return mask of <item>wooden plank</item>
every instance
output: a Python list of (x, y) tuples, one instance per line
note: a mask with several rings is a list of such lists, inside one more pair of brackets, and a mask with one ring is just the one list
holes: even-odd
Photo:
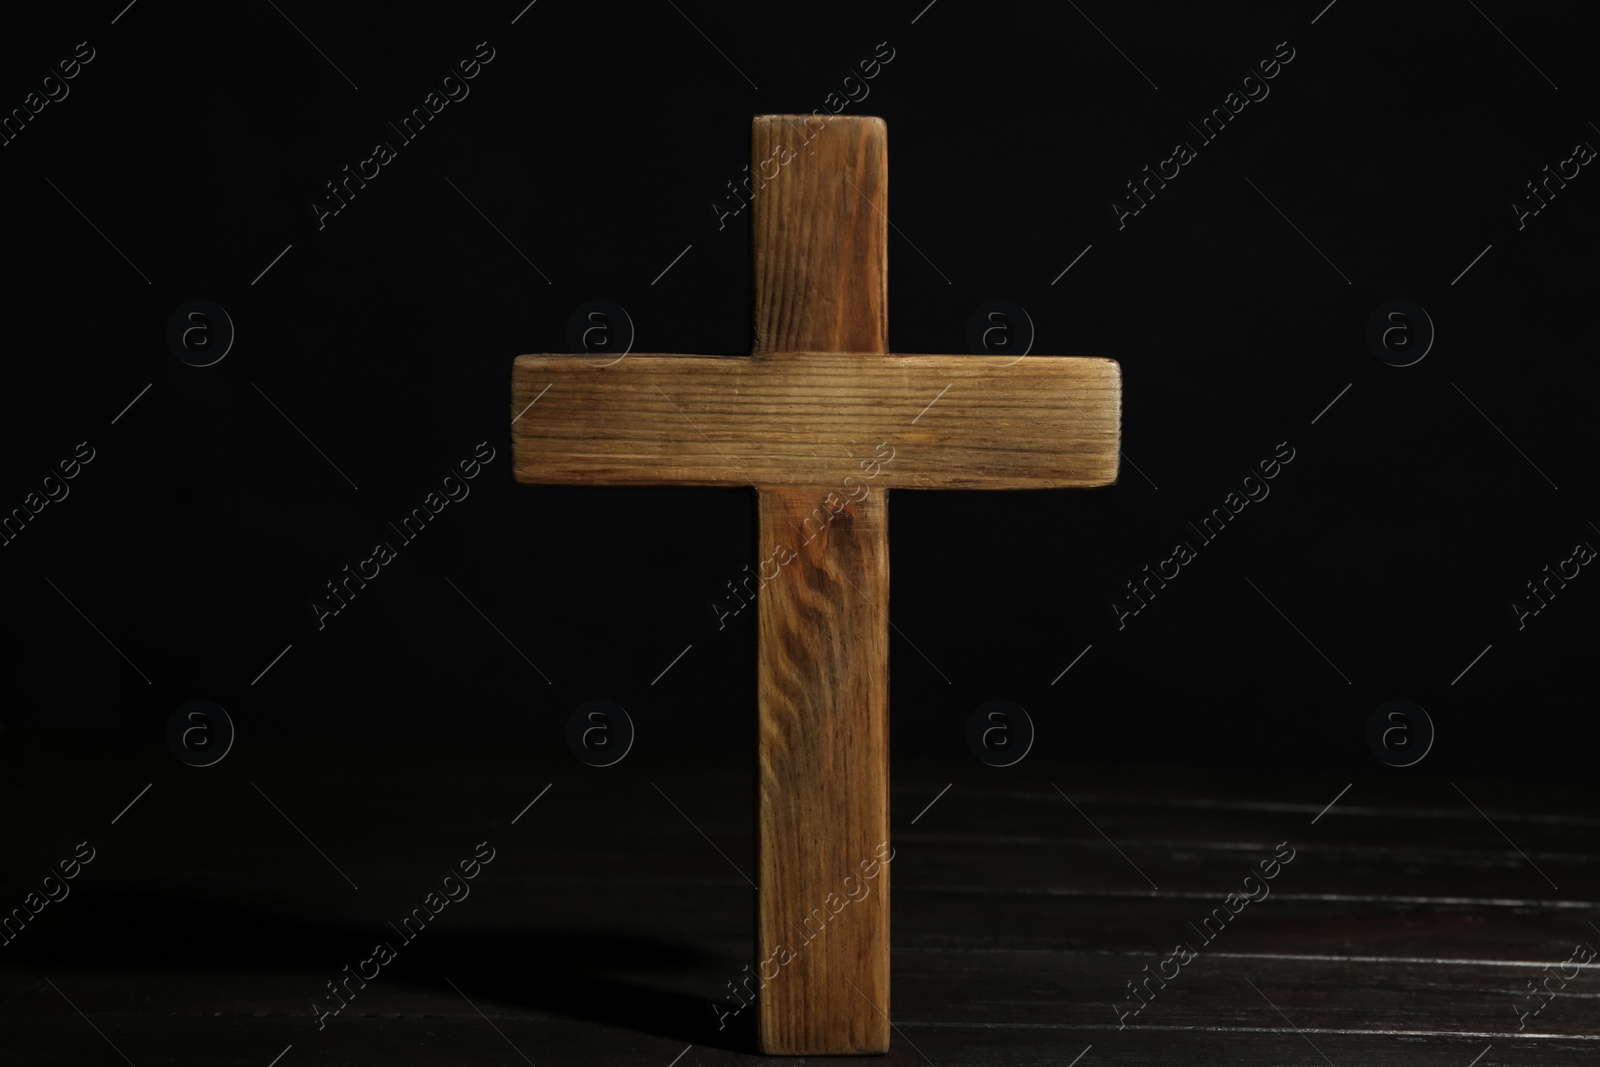
[[(784, 472), (760, 483), (757, 548), (765, 555), (758, 611), (756, 861), (758, 873), (755, 971), (768, 981), (757, 999), (757, 1043), (766, 1054), (881, 1054), (889, 1049), (888, 591), (889, 554), (886, 493), (847, 491), (842, 477), (866, 473), (853, 466), (837, 479), (817, 476), (830, 459), (871, 450), (881, 417), (838, 391), (875, 379), (870, 368), (887, 366), (886, 133), (881, 118), (854, 118), (834, 123), (811, 149), (787, 161), (755, 195), (753, 315), (756, 357), (730, 364), (736, 387), (708, 379), (676, 394), (698, 410), (708, 401), (740, 415), (741, 452), (789, 459), (759, 466)], [(763, 115), (752, 123), (752, 170), (756, 173), (790, 133), (791, 117)], [(834, 423), (837, 440), (824, 444), (827, 397), (851, 415)], [(652, 368), (676, 375), (685, 364), (659, 360), (615, 379), (644, 378)], [(810, 414), (813, 426), (779, 417), (784, 409)], [(722, 427), (694, 431), (703, 448)], [(741, 375), (756, 392), (739, 400)], [(835, 350), (824, 357), (803, 350), (817, 346)]]
[[(1596, 1043), (1579, 1038), (1423, 1036), (1362, 1033), (1310, 1036), (1313, 1043), (1280, 1022), (1278, 1031), (1234, 1028), (1224, 1024), (1202, 1029), (1106, 1032), (1058, 1023), (1023, 1029), (969, 1024), (901, 1027), (928, 1059), (899, 1038), (881, 1067), (925, 1067), (929, 1064), (970, 1063), (993, 1067), (1065, 1067), (1092, 1045), (1077, 1067), (1111, 1063), (1124, 1067), (1237, 1067), (1241, 1065), (1323, 1067), (1328, 1061), (1343, 1067), (1468, 1067), (1492, 1042), (1493, 1048), (1475, 1067), (1526, 1064), (1542, 1067), (1594, 1067)], [(750, 1067), (750, 1048), (696, 1042), (684, 1056), (687, 1040), (567, 1018), (521, 1018), (490, 1004), (483, 1005), (494, 1025), (477, 1015), (350, 1019), (342, 1033), (293, 1034), (294, 1048), (276, 1065), (390, 1063), (419, 1067), (500, 1067), (530, 1062), (546, 1067), (602, 1063), (613, 1067), (727, 1067)], [(185, 1063), (265, 1066), (288, 1042), (281, 1019), (138, 1016), (94, 1020), (139, 1067)], [(27, 1051), (6, 1061), (29, 1067), (68, 1067), (123, 1062), (89, 1026), (57, 999), (61, 1012), (6, 1020), (7, 1048)], [(816, 1061), (765, 1061), (799, 1067)]]
[[(470, 1012), (462, 998), (447, 990), (462, 1014), (441, 998), (426, 1017), (354, 1017), (338, 1032), (285, 1034), (283, 1018), (134, 1015), (93, 1017), (96, 1025), (137, 1065), (234, 1064), (263, 1067), (292, 1040), (294, 1048), (276, 1065), (390, 1063), (419, 1067), (503, 1066), (530, 1062), (546, 1067), (601, 1063), (616, 1067), (747, 1067), (755, 1061), (748, 1045), (736, 1045), (723, 1035), (687, 1049), (688, 1038), (563, 1017), (527, 1017), (464, 986), (489, 1019)], [(925, 1067), (929, 1064), (971, 1063), (992, 1067), (1065, 1067), (1092, 1045), (1077, 1067), (1111, 1063), (1123, 1067), (1240, 1067), (1320, 1067), (1329, 1061), (1342, 1067), (1469, 1067), (1498, 1067), (1508, 1063), (1555, 1067), (1594, 1067), (1595, 1040), (1516, 1034), (1427, 1036), (1364, 1031), (1304, 1036), (1280, 1022), (1277, 1030), (1235, 1027), (1220, 1019), (1215, 1026), (1191, 1029), (1128, 1029), (1121, 1032), (1050, 1022), (1026, 1028), (972, 1024), (902, 1025), (904, 1035), (877, 1067)], [(123, 1063), (101, 1037), (58, 998), (48, 1013), (5, 1018), (7, 1052), (21, 1050), (6, 1061), (28, 1067), (75, 1067)], [(815, 1061), (764, 1061), (800, 1067)]]
[(760, 183), (753, 200), (753, 351), (759, 354), (810, 351), (887, 353), (887, 128), (882, 118), (864, 116), (761, 115), (752, 121), (751, 174)]
[[(1030, 356), (1009, 367), (997, 368), (980, 357), (955, 355), (869, 355), (809, 351), (749, 357), (635, 354), (607, 367), (571, 355), (523, 355), (514, 362), (512, 407), (513, 474), (522, 483), (612, 485), (819, 485), (841, 491), (844, 478), (876, 488), (1031, 489), (1104, 486), (1116, 482), (1119, 461), (1121, 378), (1117, 362), (1096, 358)], [(865, 478), (859, 462), (872, 458), (879, 442), (887, 442), (894, 458)]]
[(1544, 1004), (1519, 1033), (1600, 1039), (1592, 1004), (1598, 979), (1593, 966), (1569, 965), (1565, 984), (1553, 980), (1548, 1002), (1535, 1001), (1527, 986), (1570, 957), (1571, 943), (1557, 957), (1450, 967), (1428, 961), (1315, 958), (1285, 952), (1274, 956), (1213, 951), (1191, 931), (1186, 942), (1198, 952), (1180, 967), (1173, 952), (1183, 935), (1177, 931), (1167, 938), (1155, 933), (1146, 949), (1117, 953), (909, 950), (897, 955), (896, 979), (902, 1005), (895, 1018), (899, 1027), (958, 1024), (1032, 1026), (1048, 1023), (1103, 1029), (1108, 1038), (1135, 1028), (1199, 1028), (1224, 1024), (1260, 1031), (1292, 1025), (1311, 1032), (1519, 1034), (1515, 1002)]
[[(1273, 886), (1274, 894), (1339, 896), (1352, 900), (1375, 898), (1480, 902), (1483, 907), (1563, 902), (1570, 907), (1600, 897), (1600, 863), (1593, 854), (1528, 852), (1526, 857), (1500, 840), (1484, 839), (1479, 849), (1364, 849), (1344, 846), (1325, 847), (1315, 836), (1279, 826), (1275, 835), (1217, 845), (1158, 839), (1106, 830), (1117, 848), (1091, 831), (1053, 839), (985, 843), (935, 836), (926, 841), (898, 833), (895, 840), (902, 853), (897, 872), (901, 885), (989, 892), (1002, 896), (1015, 893), (1150, 895), (1152, 882), (1163, 892), (1226, 894), (1272, 852), (1273, 841), (1288, 841), (1297, 854)], [(1539, 871), (1559, 877), (1557, 890)]]
[(888, 856), (888, 570), (887, 507), (882, 493), (848, 504), (821, 534), (803, 543), (796, 533), (826, 489), (762, 489), (758, 545), (794, 545), (795, 558), (760, 591), (758, 651), (758, 960), (789, 963), (759, 965), (764, 977), (777, 972), (758, 999), (761, 1048), (767, 1053), (832, 1054), (883, 1052), (889, 1043), (889, 867), (881, 861)]
[[(1298, 1028), (1322, 1046), (1325, 1037), (1354, 1055), (1330, 1059), (1339, 1064), (1372, 1062), (1370, 1051), (1459, 1036), (1497, 1044), (1504, 1062), (1524, 1062), (1509, 1050), (1521, 1044), (1532, 1063), (1586, 1062), (1544, 1058), (1542, 1051), (1563, 1040), (1587, 1045), (1590, 1065), (1600, 1045), (1592, 1008), (1595, 976), (1590, 966), (1561, 986), (1521, 1030), (1515, 1002), (1529, 1002), (1527, 983), (1540, 977), (1543, 961), (1456, 967), (1202, 953), (1163, 982), (1145, 979), (1171, 951), (1171, 945), (1140, 953), (906, 951), (898, 963), (895, 1053), (912, 1056), (907, 1037), (937, 1062), (988, 1063), (956, 1029), (971, 1026), (1009, 1044), (1041, 1030), (1082, 1037), (1060, 1065), (1090, 1041), (1115, 1063), (1143, 1032), (1174, 1043), (1217, 1030), (1253, 1035), (1262, 1043)], [(324, 990), (328, 970), (192, 967), (177, 973), (160, 967), (103, 967), (91, 972), (58, 965), (45, 972), (107, 1034), (137, 1063), (219, 1062), (203, 1040), (174, 1041), (174, 1035), (204, 1033), (196, 1028), (259, 1024), (265, 1060), (291, 1040), (305, 1055), (320, 1047), (330, 1063), (371, 1036), (375, 1024), (406, 1027), (418, 1037), (445, 1020), (480, 1026), (486, 1062), (517, 1062), (477, 1013), (479, 1009), (539, 1063), (615, 1062), (641, 1036), (679, 1043), (654, 1064), (661, 1067), (686, 1043), (725, 1048), (739, 1041), (733, 1024), (720, 1031), (699, 990), (723, 972), (704, 966), (687, 973), (658, 965), (629, 967), (623, 953), (643, 947), (632, 942), (598, 943), (599, 960), (575, 939), (500, 937), (487, 934), (439, 948), (358, 990), (346, 1009), (319, 1030), (306, 1002)], [(58, 1036), (86, 1062), (103, 1062), (88, 1052), (100, 1039), (42, 979), (12, 979), (0, 1018), (1, 1048), (12, 1051), (21, 1032), (51, 1021), (63, 1024)], [(585, 1024), (593, 1048), (587, 1056), (553, 1057), (548, 1032), (574, 1020)], [(1302, 1041), (1298, 1055), (1282, 1061), (1259, 1053), (1226, 1063), (1322, 1063)], [(517, 966), (527, 958), (540, 958), (540, 968)], [(1142, 1008), (1127, 983), (1143, 993)]]

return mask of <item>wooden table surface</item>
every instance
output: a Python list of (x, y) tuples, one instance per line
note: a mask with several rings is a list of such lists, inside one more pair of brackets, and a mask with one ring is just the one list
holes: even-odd
[[(751, 960), (754, 910), (752, 758), (639, 752), (610, 769), (512, 751), (284, 749), (245, 745), (213, 768), (186, 768), (161, 749), (116, 753), (11, 738), (0, 793), (7, 831), (0, 868), (3, 908), (20, 907), (32, 883), (86, 840), (95, 851), (62, 900), (47, 905), (0, 952), (0, 1064), (273, 1064), (530, 1064), (701, 1065), (755, 1062), (752, 1009), (718, 1022), (712, 1004), (737, 1007), (726, 987)], [(892, 765), (892, 1063), (978, 1064), (1567, 1065), (1600, 1060), (1600, 965), (1585, 965), (1518, 1029), (1529, 980), (1560, 971), (1579, 943), (1600, 947), (1600, 805), (1582, 784), (1449, 780), (1394, 771), (1354, 781), (1261, 769), (1213, 771), (1023, 763), (1001, 770), (967, 760), (900, 757)], [(408, 943), (391, 930), (482, 840), (495, 850), (469, 889)], [(1193, 930), (1282, 841), (1295, 850), (1260, 901), (1247, 904), (1207, 946)], [(397, 957), (320, 1029), (312, 1004), (386, 939)], [(1183, 939), (1201, 950), (1124, 1028), (1114, 1006)]]

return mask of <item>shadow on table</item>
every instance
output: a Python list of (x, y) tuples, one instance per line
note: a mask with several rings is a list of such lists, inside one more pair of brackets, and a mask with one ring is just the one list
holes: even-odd
[[(433, 987), (449, 998), (469, 997), (478, 1007), (491, 1000), (709, 1047), (749, 1053), (757, 1052), (753, 1011), (729, 1015), (721, 1030), (710, 1001), (642, 981), (614, 977), (619, 972), (653, 971), (668, 974), (717, 965), (718, 958), (701, 950), (652, 938), (611, 934), (454, 931), (446, 924), (419, 932), (407, 943), (386, 924), (308, 916), (208, 899), (178, 887), (168, 891), (103, 883), (92, 893), (76, 893), (46, 909), (7, 946), (0, 962), (57, 971), (63, 968), (204, 970), (215, 972), (318, 969), (331, 959), (355, 969), (382, 940), (398, 953), (370, 984), (388, 981)], [(293, 1008), (311, 1020), (310, 1002), (325, 995), (327, 989), (307, 990), (307, 1003)]]

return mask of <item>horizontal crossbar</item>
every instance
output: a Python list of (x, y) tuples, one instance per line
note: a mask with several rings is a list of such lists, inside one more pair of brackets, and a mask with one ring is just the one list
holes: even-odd
[(1014, 489), (1104, 486), (1115, 483), (1119, 461), (1121, 380), (1119, 364), (1103, 358), (1029, 356), (1007, 365), (987, 356), (794, 352), (747, 356), (633, 354), (613, 362), (606, 356), (526, 355), (516, 358), (512, 379), (513, 461), (517, 481), (532, 484), (732, 486), (831, 485), (867, 469), (860, 465), (887, 443), (895, 458), (872, 473), (874, 484), (883, 488)]

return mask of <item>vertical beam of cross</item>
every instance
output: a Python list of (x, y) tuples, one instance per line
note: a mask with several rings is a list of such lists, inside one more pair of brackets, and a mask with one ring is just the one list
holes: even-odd
[[(757, 998), (761, 1051), (779, 1054), (883, 1053), (889, 1046), (889, 871), (877, 858), (888, 837), (888, 545), (886, 493), (881, 490), (847, 504), (829, 521), (828, 498), (843, 499), (843, 477), (858, 473), (852, 456), (839, 455), (835, 479), (812, 486), (764, 486), (759, 489), (758, 550), (764, 557), (782, 545), (796, 556), (761, 590), (758, 637), (757, 950), (763, 978), (777, 971)], [(753, 197), (753, 322), (755, 355), (804, 351), (887, 355), (886, 127), (879, 117), (835, 117), (796, 153), (807, 132), (798, 116), (760, 116), (752, 127), (752, 172), (764, 177), (785, 153), (794, 154)], [(863, 440), (855, 455), (870, 455), (877, 441)]]

